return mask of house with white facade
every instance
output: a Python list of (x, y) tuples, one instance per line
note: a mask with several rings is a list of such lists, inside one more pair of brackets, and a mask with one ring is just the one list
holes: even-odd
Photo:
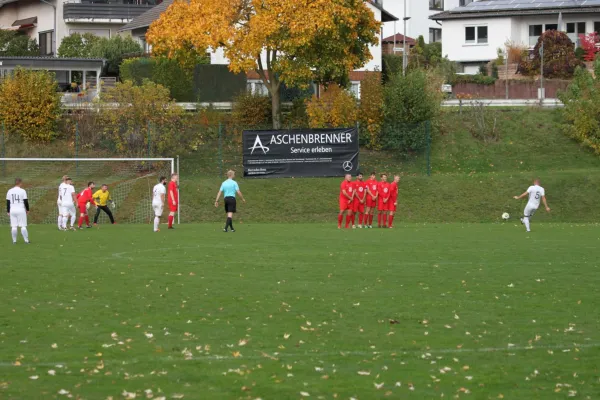
[(468, 74), (477, 74), (480, 65), (497, 58), (499, 48), (503, 53), (508, 42), (533, 48), (537, 42), (540, 35), (547, 30), (558, 30), (566, 32), (573, 42), (578, 44), (580, 34), (587, 34), (600, 31), (600, 0), (563, 0), (551, 2), (547, 0), (487, 0), (472, 2), (468, 5), (454, 8), (431, 16), (431, 20), (441, 23), (442, 29), (442, 54), (459, 65), (459, 71)]
[(38, 42), (41, 56), (51, 56), (55, 54), (63, 38), (73, 33), (84, 33), (89, 32), (101, 37), (110, 37), (118, 32), (117, 30), (133, 20), (134, 18), (151, 9), (163, 0), (0, 0), (0, 29), (17, 30), (27, 35)]
[[(422, 35), (426, 43), (440, 42), (442, 38), (442, 25), (429, 17), (443, 11), (453, 9), (461, 5), (466, 5), (474, 0), (385, 0), (385, 7), (394, 15), (398, 17), (399, 21), (393, 24), (386, 24), (384, 27), (384, 36), (387, 37), (400, 33), (409, 37), (416, 39)], [(403, 32), (404, 29), (403, 22), (404, 17), (410, 18), (406, 22), (406, 32)], [(406, 16), (404, 11), (406, 8)]]

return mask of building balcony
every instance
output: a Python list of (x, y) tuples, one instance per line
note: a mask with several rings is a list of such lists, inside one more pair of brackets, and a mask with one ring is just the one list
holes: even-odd
[(109, 23), (124, 24), (129, 22), (134, 18), (149, 10), (162, 1), (155, 0), (83, 0), (81, 1), (72, 1), (64, 3), (63, 10), (63, 19), (68, 23)]

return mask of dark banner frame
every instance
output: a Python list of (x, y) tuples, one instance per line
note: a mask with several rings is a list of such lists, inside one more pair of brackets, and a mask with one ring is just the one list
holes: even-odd
[(251, 130), (243, 132), (243, 160), (244, 176), (249, 178), (319, 177), (338, 177), (349, 173), (354, 175), (358, 172), (359, 164), (359, 137), (357, 128), (341, 128), (337, 129), (303, 129), (281, 130)]

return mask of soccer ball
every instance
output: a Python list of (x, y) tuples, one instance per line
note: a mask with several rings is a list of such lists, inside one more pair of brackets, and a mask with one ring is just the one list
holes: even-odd
[(502, 214), (502, 218), (503, 220), (507, 220), (511, 217), (510, 216), (509, 214), (505, 212), (505, 213)]

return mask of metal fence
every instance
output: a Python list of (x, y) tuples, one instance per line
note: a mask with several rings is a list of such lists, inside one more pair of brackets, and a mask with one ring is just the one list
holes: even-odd
[[(226, 170), (231, 168), (241, 172), (243, 159), (242, 134), (243, 130), (272, 130), (272, 126), (242, 126), (226, 122), (216, 123), (197, 123), (163, 124), (149, 122), (135, 126), (108, 126), (84, 120), (67, 120), (60, 123), (55, 141), (39, 144), (25, 143), (2, 124), (0, 128), (0, 158), (17, 157), (70, 157), (74, 158), (123, 157), (151, 158), (180, 156), (182, 173), (212, 177), (223, 176)], [(361, 148), (359, 164), (362, 171), (384, 171), (407, 174), (431, 175), (431, 155), (432, 135), (430, 121), (416, 124), (389, 124), (377, 129), (357, 124)], [(368, 148), (373, 144), (370, 139), (373, 134), (379, 135), (377, 150)], [(281, 130), (302, 128), (291, 124), (286, 124)], [(5, 163), (0, 162), (0, 173), (6, 174)]]

